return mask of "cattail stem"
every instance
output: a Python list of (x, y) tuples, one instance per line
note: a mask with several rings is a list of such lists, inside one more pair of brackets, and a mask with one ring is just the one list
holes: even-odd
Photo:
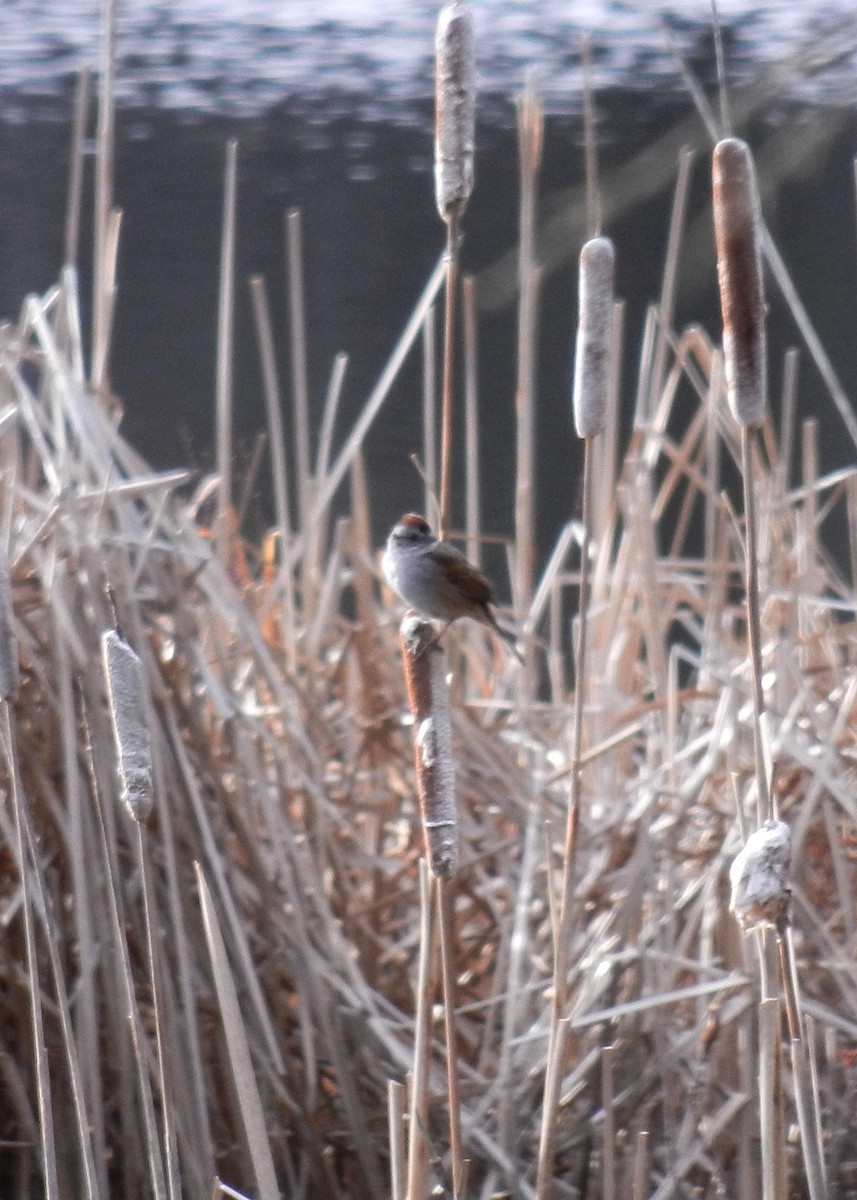
[(253, 276), (249, 280), (262, 372), (269, 435), (275, 510), (280, 539), (280, 580), (283, 598), (283, 617), (281, 625), (288, 669), (293, 675), (297, 662), (295, 639), (295, 604), (292, 562), (292, 537), (289, 492), (288, 461), (282, 415), (281, 394), (276, 364), (276, 354), (265, 280), (262, 276)]
[(762, 725), (765, 706), (763, 684), (762, 643), (758, 559), (758, 536), (755, 492), (752, 474), (752, 449), (753, 431), (742, 426), (741, 435), (742, 465), (746, 527), (745, 546), (746, 595), (751, 684), (753, 697), (753, 721), (754, 753), (757, 790), (758, 822), (760, 826), (774, 817), (772, 798), (769, 785)]
[(453, 920), (454, 882), (451, 878), (437, 878), (436, 883), (441, 956), (441, 974), (443, 994), (444, 1027), (446, 1046), (446, 1063), (453, 1194), (454, 1200), (459, 1200), (463, 1193), (465, 1166), (462, 1147), (460, 1094), (458, 1076), (458, 1059), (455, 1004), (454, 930)]
[(458, 274), (458, 219), (453, 213), (448, 220), (447, 233), (444, 334), (441, 435), (441, 457), (439, 539), (443, 540), (451, 523), (452, 489), (452, 459), (454, 407), (453, 393), (454, 387), (455, 298)]
[(429, 877), (425, 859), (420, 859), (420, 931), (415, 1010), (414, 1062), (410, 1090), (406, 1200), (423, 1200), (426, 1193), (427, 1157), (428, 1086), (431, 1037), (431, 967), (433, 934), (432, 909)]
[(71, 145), (71, 157), (67, 197), (64, 245), (64, 265), (77, 267), (80, 235), (83, 177), (84, 143), (89, 110), (91, 83), (91, 69), (85, 68), (79, 73), (75, 92), (74, 111)]
[(541, 105), (531, 76), (518, 102), (518, 114), (520, 198), (518, 274), (519, 284), (518, 339), (518, 359), (516, 389), (517, 447), (516, 457), (515, 536), (516, 564), (514, 599), (519, 611), (526, 612), (533, 593), (535, 567), (535, 485), (534, 478), (537, 309), (542, 274), (536, 262), (536, 209), (537, 187), (543, 140), (543, 119)]
[(585, 691), (588, 612), (590, 587), (590, 530), (592, 526), (592, 471), (593, 441), (587, 437), (584, 454), (583, 507), (583, 536), (581, 546), (579, 608), (580, 627), (575, 657), (575, 691), (570, 770), (570, 782), (558, 927), (556, 934), (551, 1019), (538, 1160), (536, 1194), (538, 1200), (547, 1200), (551, 1194), (555, 1153), (556, 1119), (562, 1076), (559, 1057), (564, 1040), (560, 1033), (568, 996), (568, 972), (571, 954), (571, 924), (573, 907), (574, 875), (579, 819), (584, 697)]
[(463, 313), (465, 396), (465, 456), (466, 462), (465, 503), (468, 559), (477, 566), (481, 565), (480, 514), (479, 424), (478, 415), (478, 364), (475, 281), (471, 275), (463, 278)]

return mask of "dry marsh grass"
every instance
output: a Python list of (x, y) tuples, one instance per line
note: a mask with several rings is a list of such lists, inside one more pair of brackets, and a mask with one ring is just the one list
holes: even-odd
[[(728, 867), (755, 823), (759, 770), (753, 713), (760, 716), (774, 809), (792, 830), (791, 930), (813, 1119), (821, 1129), (827, 1195), (855, 1193), (857, 880), (857, 467), (818, 477), (813, 422), (801, 429), (801, 479), (791, 481), (792, 400), (749, 443), (727, 407), (721, 351), (703, 328), (672, 329), (667, 288), (641, 357), (636, 424), (626, 446), (618, 429), (615, 370), (601, 437), (593, 439), (587, 528), (571, 518), (546, 565), (530, 580), (531, 546), (509, 546), (528, 665), (522, 669), (480, 630), (453, 629), (446, 638), (457, 795), (458, 871), (441, 885), (426, 872), (395, 604), (380, 584), (360, 444), (384, 397), (379, 389), (338, 457), (298, 451), (302, 520), (290, 530), (287, 494), (279, 495), (277, 552), (246, 546), (215, 481), (151, 471), (122, 436), (117, 412), (86, 379), (75, 273), (70, 267), (53, 290), (26, 302), (19, 322), (0, 330), (0, 512), (10, 584), (0, 578), (0, 680), (4, 680), (0, 882), (0, 1189), (9, 1197), (408, 1197), (429, 1195), (590, 1197), (759, 1196), (762, 1147), (774, 1148), (776, 1187), (804, 1195), (790, 1048), (777, 989), (760, 1007), (756, 957), (729, 910)], [(115, 724), (103, 663), (103, 638), (140, 658), (118, 686), (132, 689), (132, 770), (147, 753), (152, 806), (122, 807)], [(756, 500), (762, 715), (747, 643), (744, 521), (722, 483), (743, 470)], [(581, 593), (580, 544), (590, 544), (585, 669), (575, 678), (568, 615)], [(444, 274), (439, 264), (392, 360), (391, 374), (420, 329)], [(825, 546), (825, 524), (838, 517), (850, 533), (850, 561), (836, 561)], [(558, 1104), (549, 1156), (540, 1152), (548, 1068)], [(770, 1045), (769, 1121), (760, 1123), (759, 1046)], [(570, 780), (578, 788), (573, 871), (567, 871)], [(349, 515), (334, 520), (329, 504), (340, 481), (350, 483)], [(533, 302), (533, 262), (522, 254), (524, 305)], [(478, 496), (468, 495), (471, 545), (478, 546)], [(264, 292), (253, 288), (265, 350)]]

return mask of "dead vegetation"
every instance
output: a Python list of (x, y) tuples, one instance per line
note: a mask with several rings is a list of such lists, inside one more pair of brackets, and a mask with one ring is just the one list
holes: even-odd
[[(0, 675), (15, 698), (3, 704), (0, 887), (0, 1189), (7, 1196), (162, 1196), (406, 1197), (452, 1190), (446, 1039), (454, 1033), (463, 1167), (458, 1195), (534, 1197), (550, 1039), (557, 929), (567, 931), (566, 997), (553, 1042), (559, 1104), (548, 1193), (560, 1198), (760, 1195), (759, 1027), (765, 1021), (775, 1049), (772, 1131), (791, 1196), (804, 1195), (786, 1025), (775, 998), (760, 1015), (755, 960), (728, 909), (728, 867), (755, 821), (757, 766), (745, 596), (745, 525), (723, 485), (749, 463), (757, 506), (764, 735), (772, 767), (772, 804), (792, 833), (792, 931), (810, 1073), (831, 1196), (853, 1194), (857, 980), (854, 972), (857, 835), (857, 467), (818, 477), (813, 421), (800, 430), (801, 478), (791, 480), (796, 376), (748, 454), (726, 400), (721, 354), (705, 330), (671, 328), (666, 288), (641, 355), (634, 429), (624, 445), (614, 371), (604, 433), (593, 442), (592, 547), (575, 858), (565, 922), (560, 912), (575, 710), (569, 613), (578, 609), (582, 525), (571, 519), (530, 593), (523, 594), (532, 547), (509, 546), (528, 665), (523, 671), (477, 628), (447, 635), (458, 812), (458, 869), (447, 896), (454, 1012), (445, 1030), (431, 884), (425, 871), (395, 604), (379, 584), (360, 445), (384, 396), (378, 391), (337, 457), (319, 453), (295, 532), (281, 496), (279, 537), (261, 555), (242, 542), (228, 503), (208, 528), (216, 481), (152, 472), (121, 436), (117, 414), (85, 377), (75, 272), (67, 268), (60, 284), (0, 332), (0, 524), (9, 559), (12, 641), (0, 638)], [(140, 705), (148, 725), (153, 811), (123, 805), (101, 644), (110, 629), (139, 656)], [(834, 519), (850, 532), (848, 562), (828, 553), (824, 529)], [(439, 266), (406, 332), (414, 340), (443, 275)], [(350, 515), (334, 521), (329, 504), (340, 480), (351, 480)], [(676, 221), (666, 270), (679, 251)]]

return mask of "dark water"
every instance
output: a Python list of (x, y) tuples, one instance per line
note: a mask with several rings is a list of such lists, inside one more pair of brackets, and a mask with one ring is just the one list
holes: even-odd
[[(267, 74), (255, 95), (228, 82), (243, 75), (244, 51), (205, 84), (195, 66), (189, 93), (208, 98), (190, 108), (177, 107), (164, 76), (182, 79), (181, 49), (161, 36), (127, 62), (117, 126), (116, 203), (124, 210), (111, 378), (125, 405), (125, 433), (158, 466), (211, 463), (222, 174), (226, 138), (239, 138), (238, 290), (235, 377), (235, 427), (239, 456), (265, 424), (246, 278), (258, 272), (266, 277), (280, 345), (281, 381), (288, 394), (283, 217), (292, 206), (303, 212), (311, 389), (316, 424), (335, 352), (350, 354), (337, 440), (340, 444), (375, 381), (443, 245), (443, 231), (434, 208), (431, 173), (430, 8), (414, 24), (429, 29), (428, 54), (399, 37), (411, 84), (386, 82), (387, 92), (358, 87), (360, 40), (348, 44), (348, 87), (314, 75), (273, 102)], [(840, 101), (853, 56), (853, 25), (812, 43), (840, 61), (816, 74), (788, 74), (763, 97), (745, 20), (727, 31), (727, 48), (740, 80), (733, 93), (755, 95), (757, 107), (740, 130), (758, 151), (766, 215), (848, 393), (857, 393), (857, 360), (851, 301), (856, 275), (852, 189), (855, 122)], [(719, 326), (708, 211), (709, 186), (706, 137), (677, 72), (646, 42), (626, 54), (636, 72), (604, 71), (598, 102), (607, 231), (617, 243), (619, 292), (627, 299), (625, 409), (633, 406), (634, 366), (646, 304), (659, 294), (676, 154), (682, 144), (698, 144), (677, 320), (702, 320), (716, 336)], [(482, 305), (480, 391), (486, 526), (495, 533), (510, 530), (512, 505), (515, 295), (509, 255), (516, 243), (518, 192), (513, 102), (500, 85), (524, 72), (524, 61), (503, 58), (501, 38), (480, 119), (476, 192), (467, 215), (463, 265), (477, 277)], [(67, 70), (83, 52), (70, 35), (37, 86), (0, 73), (0, 313), (14, 315), (26, 292), (48, 288), (60, 267), (73, 78)], [(539, 531), (544, 550), (577, 501), (576, 452), (568, 418), (570, 355), (575, 318), (573, 265), (580, 239), (570, 218), (568, 244), (543, 243), (546, 280), (541, 304), (539, 378)], [(367, 446), (373, 513), (379, 533), (404, 509), (421, 504), (422, 488), (407, 458), (421, 449), (419, 352), (391, 395)], [(582, 162), (577, 106), (556, 103), (557, 71), (550, 78), (541, 193), (544, 225), (581, 184)], [(854, 451), (815, 372), (804, 355), (802, 409), (820, 416), (824, 468), (854, 461)], [(798, 338), (792, 320), (771, 293), (771, 375), (776, 395), (783, 351)], [(699, 29), (674, 21), (688, 57), (712, 85), (710, 39)], [(366, 52), (365, 77), (387, 77)], [(565, 49), (569, 78), (579, 69), (579, 57)], [(40, 6), (12, 2), (21, 14)]]

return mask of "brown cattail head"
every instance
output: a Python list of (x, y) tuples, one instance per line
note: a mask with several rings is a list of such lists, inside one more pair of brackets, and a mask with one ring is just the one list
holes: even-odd
[(473, 187), (474, 175), (475, 113), (475, 70), (473, 20), (469, 7), (458, 0), (440, 10), (436, 28), (436, 82), (435, 171), (436, 201), (441, 218), (448, 222), (463, 213)]
[(141, 823), (147, 819), (153, 806), (152, 759), (146, 706), (144, 673), (140, 658), (116, 630), (107, 630), (101, 635), (102, 655), (121, 784), (121, 799), (133, 819)]
[(765, 306), (761, 259), (761, 214), (752, 155), (746, 143), (735, 137), (718, 142), (713, 155), (713, 201), (719, 283), (724, 334), (723, 340), (728, 402), (735, 418), (743, 426), (756, 426), (763, 420), (767, 391), (767, 365), (765, 323)]
[(753, 833), (730, 867), (731, 896), (730, 907), (745, 932), (764, 927), (773, 927), (780, 930), (787, 919), (790, 899), (789, 872), (791, 857), (791, 834), (788, 826), (782, 822), (770, 820)]
[(414, 745), (418, 795), (430, 869), (435, 876), (450, 877), (457, 869), (457, 819), (454, 763), (448, 689), (446, 683), (447, 661), (445, 653), (437, 643), (437, 631), (434, 625), (410, 611), (401, 622), (400, 635), (407, 692), (414, 723)]
[(605, 237), (597, 237), (587, 241), (581, 249), (579, 269), (579, 313), (575, 357), (573, 399), (575, 426), (579, 437), (588, 438), (600, 433), (605, 425), (610, 379), (614, 292), (614, 249), (612, 241)]
[(4, 550), (0, 550), (0, 697), (6, 700), (12, 699), (17, 692), (19, 683), (19, 671), (17, 642), (13, 627), (13, 613), (11, 583), (8, 558)]

